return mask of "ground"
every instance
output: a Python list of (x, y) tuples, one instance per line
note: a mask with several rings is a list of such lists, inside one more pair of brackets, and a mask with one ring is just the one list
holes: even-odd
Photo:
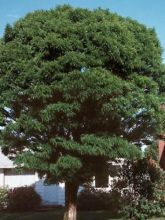
[[(11, 214), (5, 213), (6, 214), (2, 213), (0, 215), (0, 220), (49, 220), (51, 219), (62, 220), (63, 212), (61, 211), (53, 211), (51, 212), (45, 212), (25, 213), (13, 213)], [(110, 213), (101, 211), (97, 211), (99, 212), (79, 212), (78, 219), (79, 220), (116, 220), (111, 218), (110, 217)], [(164, 220), (164, 218), (152, 218), (152, 220)]]
[[(25, 213), (14, 213), (10, 214), (6, 213), (0, 214), (0, 220), (47, 220), (51, 219), (62, 220), (63, 212), (61, 211), (53, 211), (51, 212), (45, 212)], [(108, 212), (98, 211), (96, 212), (80, 212), (78, 216), (78, 220), (108, 220), (113, 218), (109, 218), (110, 214)]]

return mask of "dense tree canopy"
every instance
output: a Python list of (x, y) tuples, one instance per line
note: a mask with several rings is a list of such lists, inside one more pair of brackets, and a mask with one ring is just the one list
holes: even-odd
[(46, 175), (48, 181), (55, 181), (73, 182), (79, 185), (89, 180), (98, 172), (105, 171), (109, 160), (118, 157), (134, 158), (139, 155), (139, 146), (154, 137), (163, 127), (163, 113), (160, 107), (161, 102), (160, 95), (164, 90), (161, 86), (160, 76), (165, 77), (162, 68), (161, 48), (154, 30), (146, 27), (133, 20), (113, 14), (106, 10), (99, 9), (92, 11), (85, 9), (75, 9), (69, 6), (64, 6), (48, 11), (36, 11), (17, 21), (13, 27), (8, 24), (3, 38), (0, 43), (0, 116), (2, 129), (1, 136), (3, 151), (12, 157), (16, 157), (17, 162), (27, 168), (34, 168), (42, 175)]

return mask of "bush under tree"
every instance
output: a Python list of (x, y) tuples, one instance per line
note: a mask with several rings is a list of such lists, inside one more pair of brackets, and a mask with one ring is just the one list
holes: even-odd
[(122, 197), (121, 193), (116, 190), (110, 190), (110, 191), (98, 189), (91, 188), (87, 188), (83, 190), (78, 194), (78, 210), (92, 211), (101, 210), (106, 210), (110, 212), (110, 217), (120, 217), (121, 215), (121, 209), (123, 209), (127, 203), (126, 202), (124, 197)]
[(17, 187), (19, 188), (10, 189), (8, 193), (8, 198), (7, 209), (11, 211), (34, 211), (40, 207), (41, 205), (41, 200), (40, 195), (36, 192), (35, 191), (33, 187)]

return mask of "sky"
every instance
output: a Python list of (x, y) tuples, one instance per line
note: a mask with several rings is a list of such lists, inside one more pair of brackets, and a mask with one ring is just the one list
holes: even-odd
[[(58, 5), (69, 4), (75, 7), (80, 7), (87, 8), (91, 9), (100, 7), (105, 9), (109, 9), (111, 12), (115, 12), (125, 17), (130, 17), (150, 27), (154, 27), (156, 31), (162, 47), (165, 51), (165, 0), (107, 0), (0, 0), (0, 37), (4, 36), (3, 35), (4, 29), (7, 23), (12, 24), (20, 18), (24, 16), (29, 12), (40, 9), (47, 9), (54, 8)], [(163, 60), (165, 64), (165, 52), (163, 54)]]

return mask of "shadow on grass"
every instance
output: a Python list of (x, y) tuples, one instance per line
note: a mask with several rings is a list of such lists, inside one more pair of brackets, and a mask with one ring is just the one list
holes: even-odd
[[(63, 211), (59, 210), (61, 211), (57, 210), (59, 211), (43, 212), (28, 213), (30, 212), (23, 213), (6, 213), (0, 214), (0, 220), (49, 220), (53, 219), (58, 220), (62, 220), (63, 218)], [(78, 215), (78, 220), (112, 220), (112, 218), (110, 218), (110, 213), (108, 212), (102, 211), (99, 211), (95, 212), (79, 212)]]

